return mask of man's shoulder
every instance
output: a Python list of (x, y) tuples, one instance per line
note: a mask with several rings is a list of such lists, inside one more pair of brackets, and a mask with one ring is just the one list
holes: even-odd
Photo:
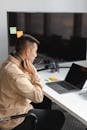
[(19, 66), (12, 62), (9, 62), (5, 67), (6, 70), (10, 72), (10, 71), (15, 72), (19, 72), (21, 70)]
[(19, 68), (17, 65), (12, 62), (5, 62), (2, 64), (1, 71), (2, 69), (4, 73), (18, 73), (20, 69)]

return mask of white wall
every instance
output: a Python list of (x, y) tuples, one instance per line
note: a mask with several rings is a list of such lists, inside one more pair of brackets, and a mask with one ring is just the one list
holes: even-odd
[(8, 53), (8, 43), (7, 26), (7, 11), (13, 11), (26, 12), (30, 12), (28, 11), (33, 12), (87, 12), (87, 0), (18, 0), (20, 1), (16, 0), (1, 0), (0, 3), (0, 62), (1, 62), (7, 57)]

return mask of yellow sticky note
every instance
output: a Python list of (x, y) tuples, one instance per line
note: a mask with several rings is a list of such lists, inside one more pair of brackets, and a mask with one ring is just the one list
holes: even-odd
[(17, 38), (21, 37), (22, 35), (23, 37), (23, 31), (17, 31), (16, 34), (17, 34)]
[(57, 81), (58, 79), (55, 77), (49, 77), (49, 80), (53, 81)]

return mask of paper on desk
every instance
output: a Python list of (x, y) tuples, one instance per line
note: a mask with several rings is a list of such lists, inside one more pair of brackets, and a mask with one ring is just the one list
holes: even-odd
[(87, 90), (87, 80), (86, 80), (83, 86), (84, 87), (82, 88)]
[(80, 95), (85, 96), (87, 95), (87, 79), (84, 84), (83, 88), (79, 93)]

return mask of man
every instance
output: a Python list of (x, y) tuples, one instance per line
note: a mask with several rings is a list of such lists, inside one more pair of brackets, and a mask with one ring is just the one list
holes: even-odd
[[(38, 103), (43, 101), (43, 90), (44, 84), (41, 79), (37, 72), (37, 71), (34, 66), (33, 63), (34, 60), (37, 55), (37, 52), (39, 41), (33, 37), (29, 35), (24, 35), (17, 39), (16, 48), (16, 53), (14, 54), (9, 56), (8, 58), (3, 64), (0, 70), (0, 117), (8, 117), (14, 115), (24, 114), (29, 112), (31, 110), (38, 116), (37, 129), (39, 130), (44, 129), (49, 129), (50, 124), (55, 118), (57, 119), (56, 115), (58, 115), (58, 127), (56, 128), (61, 128), (64, 122), (64, 115), (60, 112), (52, 111), (54, 112), (48, 112), (45, 110), (35, 110), (31, 104), (31, 102)], [(23, 118), (20, 118), (3, 122), (0, 123), (0, 126), (1, 130), (12, 130), (10, 129), (19, 130), (25, 130), (23, 129), (29, 130), (31, 124), (29, 123), (30, 121), (28, 116), (27, 119)], [(48, 122), (48, 124), (46, 124), (47, 121), (43, 119), (49, 119)], [(51, 121), (50, 119), (51, 117)]]

